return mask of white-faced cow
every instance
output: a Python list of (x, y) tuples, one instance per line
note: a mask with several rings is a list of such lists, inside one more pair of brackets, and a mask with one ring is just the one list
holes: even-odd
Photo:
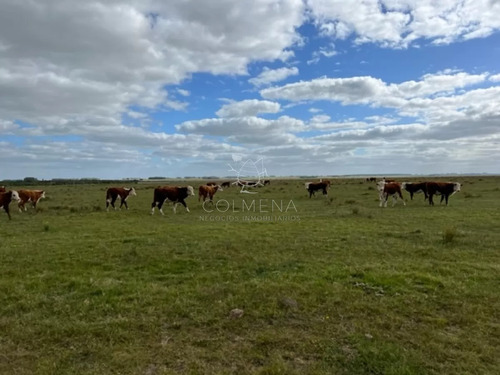
[(109, 211), (110, 204), (116, 211), (115, 202), (119, 196), (121, 200), (119, 208), (121, 208), (124, 204), (127, 210), (128, 209), (127, 200), (129, 196), (135, 196), (137, 195), (135, 190), (132, 186), (131, 188), (112, 187), (107, 189), (106, 196), (106, 210)]
[(154, 198), (151, 206), (152, 208), (151, 213), (153, 216), (155, 207), (157, 207), (162, 215), (164, 215), (162, 208), (163, 205), (166, 200), (173, 202), (174, 205), (173, 208), (174, 213), (176, 213), (176, 208), (177, 204), (181, 204), (185, 207), (187, 212), (190, 212), (185, 201), (186, 198), (194, 194), (194, 190), (192, 186), (181, 187), (169, 186), (164, 186), (155, 188), (154, 193)]
[(330, 186), (330, 181), (326, 180), (327, 181), (313, 182), (309, 182), (305, 183), (305, 187), (307, 191), (308, 190), (309, 194), (309, 198), (311, 198), (316, 192), (317, 191), (321, 190), (323, 194), (324, 195), (328, 195), (328, 191), (327, 191)]
[(406, 204), (402, 195), (401, 188), (401, 184), (397, 182), (385, 183), (381, 180), (377, 185), (379, 192), (379, 198), (380, 202), (379, 206), (382, 207), (382, 206), (387, 207), (387, 202), (390, 195), (393, 199), (393, 207), (396, 203), (398, 195), (405, 206)]
[(19, 199), (18, 206), (19, 212), (26, 211), (27, 211), (26, 204), (26, 203), (31, 202), (32, 207), (36, 210), (36, 207), (41, 198), (45, 198), (45, 192), (42, 190), (19, 190), (18, 192), (20, 200)]
[(426, 185), (429, 202), (430, 205), (434, 205), (433, 196), (436, 195), (441, 195), (440, 204), (445, 200), (447, 206), (448, 204), (448, 198), (457, 192), (461, 191), (461, 184), (457, 182), (427, 182)]
[(201, 185), (199, 188), (199, 197), (198, 201), (202, 200), (204, 203), (207, 198), (208, 198), (210, 202), (214, 203), (213, 202), (213, 197), (217, 191), (223, 191), (221, 185), (210, 186), (208, 185)]
[(9, 206), (12, 200), (18, 201), (20, 200), (19, 195), (17, 191), (9, 191), (5, 192), (0, 192), (0, 206), (4, 209), (7, 214), (9, 218), (9, 220), (11, 220), (10, 209), (9, 211)]
[(402, 188), (407, 191), (410, 195), (411, 200), (413, 200), (413, 195), (417, 193), (423, 193), (424, 195), (424, 201), (428, 198), (426, 182), (411, 183), (409, 182), (403, 182), (402, 184)]

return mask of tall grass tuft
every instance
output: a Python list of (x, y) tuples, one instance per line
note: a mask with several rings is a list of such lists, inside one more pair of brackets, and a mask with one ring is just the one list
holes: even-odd
[(449, 228), (445, 228), (442, 235), (443, 243), (448, 244), (453, 242), (458, 233), (456, 228), (454, 227), (447, 227)]

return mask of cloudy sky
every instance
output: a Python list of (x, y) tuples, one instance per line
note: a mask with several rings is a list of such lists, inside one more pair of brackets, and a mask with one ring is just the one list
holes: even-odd
[(234, 161), (262, 157), (269, 175), (419, 174), (500, 172), (500, 0), (215, 0), (211, 1), (147, 0), (0, 0), (0, 178), (119, 178), (227, 175)]

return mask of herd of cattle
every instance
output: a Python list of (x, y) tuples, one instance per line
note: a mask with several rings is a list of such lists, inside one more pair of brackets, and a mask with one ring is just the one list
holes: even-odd
[[(393, 207), (399, 196), (405, 206), (406, 204), (401, 191), (407, 191), (412, 201), (415, 193), (424, 193), (424, 199), (429, 201), (429, 205), (434, 205), (433, 196), (441, 195), (441, 203), (445, 200), (446, 206), (450, 196), (461, 190), (461, 184), (457, 182), (440, 182), (428, 181), (415, 183), (407, 182), (399, 182), (385, 178), (378, 182), (373, 177), (366, 181), (375, 182), (379, 193), (380, 207), (387, 207), (388, 198), (393, 197)], [(177, 204), (181, 204), (190, 212), (184, 199), (195, 195), (194, 188), (190, 186), (181, 187), (175, 186), (161, 186), (154, 189), (154, 195), (151, 207), (151, 215), (157, 207), (162, 215), (164, 215), (162, 207), (165, 202), (172, 202), (174, 214)], [(0, 186), (0, 205), (11, 219), (9, 206), (12, 201), (17, 201), (19, 212), (28, 210), (25, 205), (29, 202), (35, 210), (40, 199), (45, 198), (45, 192), (41, 190), (14, 190), (6, 191), (5, 187)], [(198, 187), (198, 201), (204, 202), (208, 199), (212, 204), (215, 193), (233, 185), (242, 186), (262, 186), (270, 184), (270, 180), (255, 183), (238, 180), (234, 182), (227, 181), (219, 184), (215, 182), (209, 182)], [(116, 209), (115, 203), (120, 197), (120, 209), (123, 205), (128, 210), (127, 197), (136, 195), (135, 188), (113, 187), (106, 190), (106, 210), (109, 211), (110, 206)], [(322, 179), (317, 182), (305, 182), (305, 187), (309, 194), (309, 199), (319, 191), (324, 195), (328, 195), (328, 190), (331, 185), (331, 181)]]

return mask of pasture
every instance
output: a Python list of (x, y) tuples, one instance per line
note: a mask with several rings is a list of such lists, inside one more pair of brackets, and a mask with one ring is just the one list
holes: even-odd
[[(128, 199), (129, 210), (105, 212), (105, 184), (28, 187), (45, 190), (47, 198), (39, 202), (39, 210), (19, 213), (15, 203), (11, 203), (12, 221), (0, 211), (0, 374), (347, 374), (500, 374), (500, 233), (500, 177), (455, 177), (442, 179), (462, 182), (462, 191), (451, 197), (449, 205), (429, 206), (420, 193), (404, 207), (400, 202), (394, 207), (380, 208), (376, 186), (361, 179), (334, 179), (327, 198), (320, 194), (310, 199), (301, 179), (272, 180), (271, 185), (255, 189), (259, 194), (240, 194), (236, 186), (217, 193), (213, 201), (227, 200), (217, 207), (202, 208), (197, 195), (187, 198), (190, 214), (181, 205), (174, 216), (171, 204), (164, 207), (165, 216), (150, 213), (154, 184), (141, 183), (133, 185), (138, 195)], [(189, 181), (196, 191), (201, 181)], [(173, 184), (185, 186), (185, 182), (176, 180)]]

